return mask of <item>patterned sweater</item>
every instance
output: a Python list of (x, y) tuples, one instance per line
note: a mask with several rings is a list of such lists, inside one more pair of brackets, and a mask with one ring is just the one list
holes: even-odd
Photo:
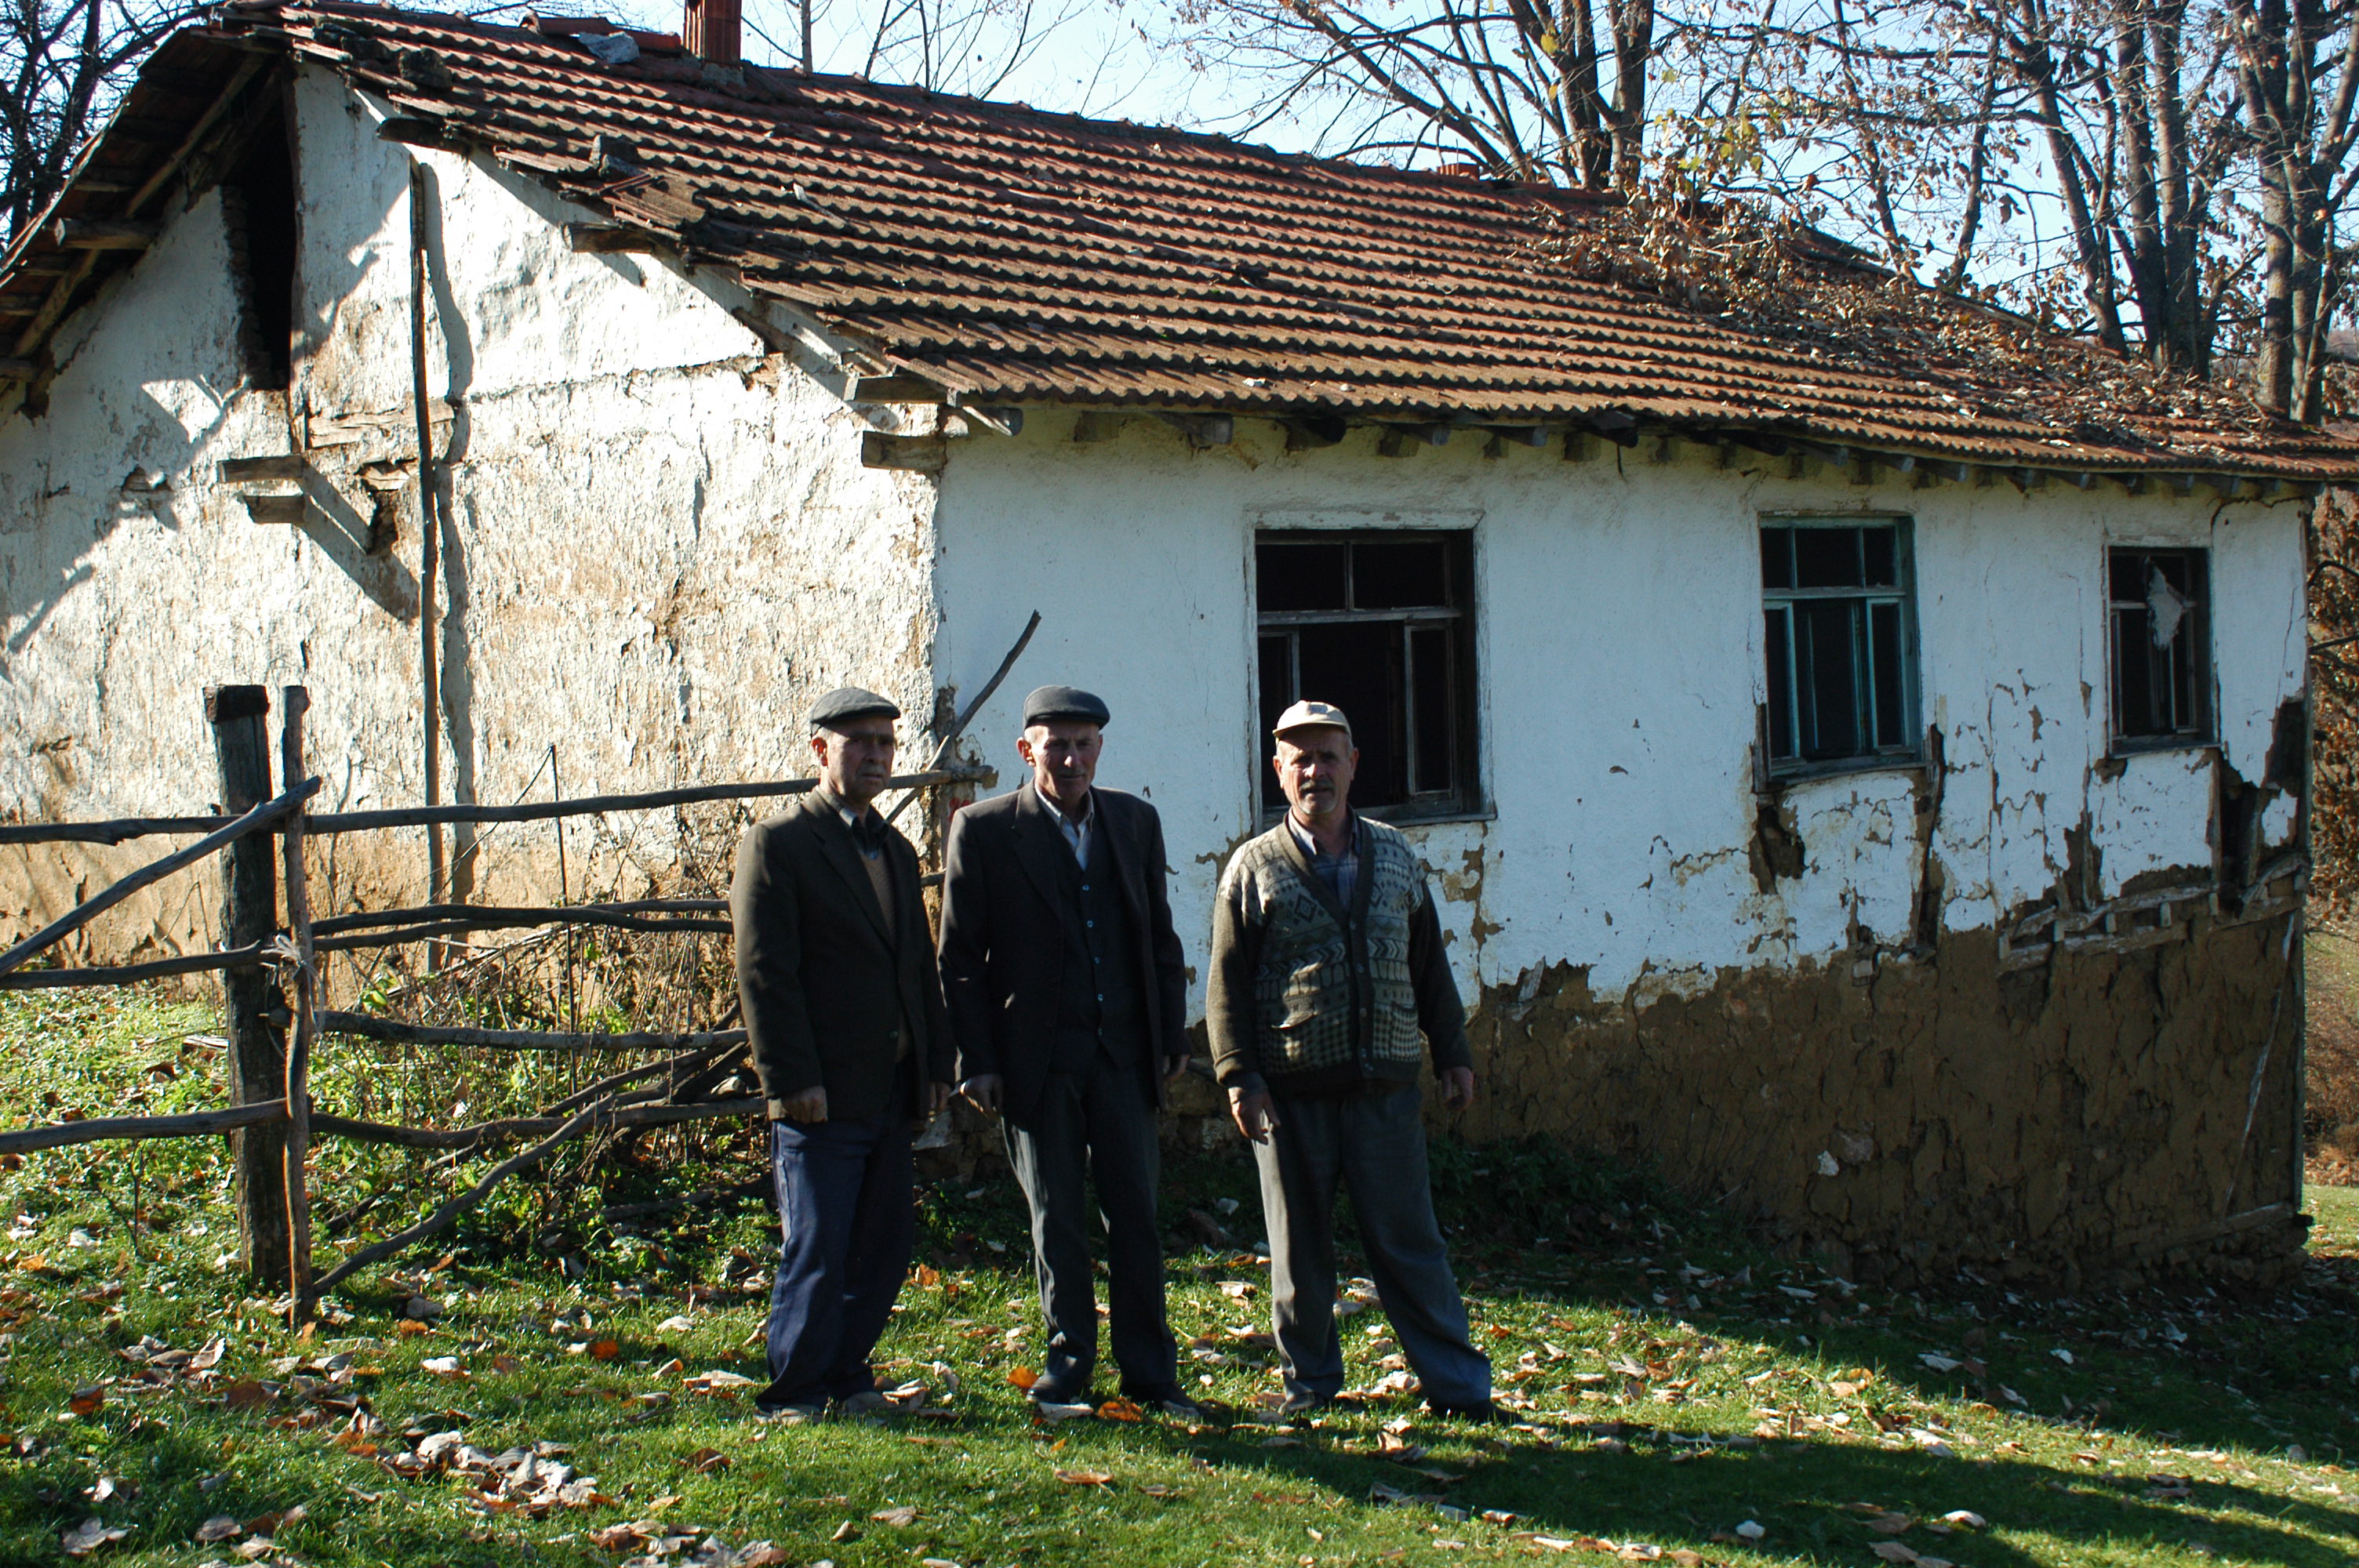
[(1230, 860), (1216, 899), (1207, 1017), (1218, 1077), (1225, 1087), (1256, 1087), (1295, 1098), (1343, 1096), (1417, 1079), (1424, 1053), (1419, 1035), (1430, 1045), (1436, 1071), (1471, 1064), (1462, 1005), (1442, 951), (1438, 918), (1415, 850), (1397, 829), (1354, 816), (1359, 868), (1350, 909), (1341, 905), (1283, 823), (1249, 841)]

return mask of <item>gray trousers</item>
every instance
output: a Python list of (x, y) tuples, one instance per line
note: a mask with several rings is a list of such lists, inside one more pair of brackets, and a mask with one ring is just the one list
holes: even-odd
[(1136, 1067), (1119, 1066), (1100, 1052), (1082, 1073), (1052, 1075), (1039, 1108), (1025, 1126), (1005, 1123), (1006, 1152), (1028, 1204), (1041, 1307), (1049, 1336), (1041, 1370), (1078, 1393), (1088, 1389), (1096, 1363), (1098, 1321), (1093, 1286), (1087, 1184), (1094, 1184), (1099, 1219), (1107, 1236), (1110, 1342), (1125, 1388), (1170, 1383), (1176, 1376), (1177, 1349), (1167, 1320), (1157, 1197), (1159, 1162), (1154, 1101)]
[(1343, 1387), (1344, 1370), (1335, 1325), (1336, 1271), (1332, 1219), (1339, 1180), (1353, 1203), (1369, 1271), (1407, 1360), (1421, 1380), (1426, 1400), (1435, 1405), (1474, 1406), (1489, 1400), (1492, 1386), (1490, 1362), (1471, 1343), (1467, 1316), (1433, 1213), (1418, 1086), (1407, 1084), (1395, 1092), (1338, 1098), (1275, 1098), (1276, 1130), (1254, 1149), (1271, 1245), (1274, 1330), (1288, 1393), (1330, 1399)]

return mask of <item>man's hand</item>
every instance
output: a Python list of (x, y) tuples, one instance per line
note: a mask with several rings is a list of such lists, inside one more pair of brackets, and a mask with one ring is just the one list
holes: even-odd
[(1167, 1081), (1178, 1079), (1187, 1069), (1190, 1058), (1185, 1053), (1174, 1054), (1164, 1057), (1165, 1071), (1164, 1076)]
[(960, 1087), (960, 1091), (977, 1109), (996, 1116), (1001, 1111), (1003, 1096), (1003, 1076), (998, 1074), (979, 1074), (966, 1080)]
[(926, 1118), (929, 1121), (939, 1116), (947, 1105), (953, 1092), (953, 1085), (945, 1081), (929, 1081), (927, 1087)]
[(1266, 1090), (1247, 1091), (1240, 1088), (1231, 1088), (1230, 1098), (1233, 1119), (1240, 1131), (1249, 1141), (1258, 1144), (1266, 1141), (1277, 1124), (1272, 1098)]
[(786, 1098), (782, 1103), (786, 1119), (798, 1123), (820, 1123), (828, 1120), (828, 1101), (824, 1086), (813, 1086)]
[(1453, 1110), (1462, 1110), (1472, 1105), (1475, 1097), (1475, 1077), (1471, 1066), (1454, 1066), (1441, 1071), (1440, 1080), (1444, 1106)]

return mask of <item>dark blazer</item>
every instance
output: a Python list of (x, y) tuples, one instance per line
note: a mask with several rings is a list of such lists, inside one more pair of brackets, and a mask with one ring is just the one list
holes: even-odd
[[(781, 1117), (783, 1100), (815, 1085), (827, 1089), (830, 1119), (869, 1119), (889, 1110), (904, 1021), (917, 1032), (911, 1046), (923, 1080), (950, 1081), (954, 1049), (943, 1011), (914, 849), (897, 831), (887, 830), (886, 855), (895, 893), (898, 931), (891, 937), (858, 847), (831, 798), (815, 790), (745, 833), (739, 847), (731, 899), (739, 989), (754, 1061), (773, 1119)], [(918, 1100), (904, 1108), (914, 1116), (922, 1111), (922, 1082)]]
[[(1081, 917), (1061, 892), (1060, 860), (1072, 855), (1050, 808), (1028, 782), (1015, 793), (967, 806), (953, 816), (946, 851), (939, 964), (963, 1077), (1000, 1074), (1006, 1113), (1021, 1124), (1036, 1110), (1046, 1085), (1067, 946), (1063, 924)], [(1134, 795), (1101, 788), (1094, 791), (1092, 855), (1111, 855), (1138, 941), (1137, 969), (1146, 994), (1145, 1025), (1158, 1103), (1163, 1103), (1162, 1060), (1187, 1052), (1184, 952), (1173, 926), (1168, 898), (1164, 838), (1155, 807)]]

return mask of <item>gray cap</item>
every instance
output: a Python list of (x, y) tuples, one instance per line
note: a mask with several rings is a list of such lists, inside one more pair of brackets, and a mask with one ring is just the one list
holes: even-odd
[(1022, 721), (1025, 728), (1059, 719), (1081, 720), (1104, 727), (1111, 717), (1105, 705), (1097, 696), (1076, 687), (1052, 685), (1036, 688), (1025, 697)]
[(1349, 740), (1351, 736), (1351, 723), (1342, 709), (1332, 704), (1312, 700), (1301, 700), (1292, 705), (1280, 715), (1272, 730), (1273, 735), (1280, 735), (1296, 729), (1322, 726), (1341, 728)]
[(902, 711), (889, 699), (875, 692), (856, 687), (842, 687), (826, 693), (812, 705), (807, 717), (811, 729), (835, 729), (851, 720), (873, 717), (898, 719)]

